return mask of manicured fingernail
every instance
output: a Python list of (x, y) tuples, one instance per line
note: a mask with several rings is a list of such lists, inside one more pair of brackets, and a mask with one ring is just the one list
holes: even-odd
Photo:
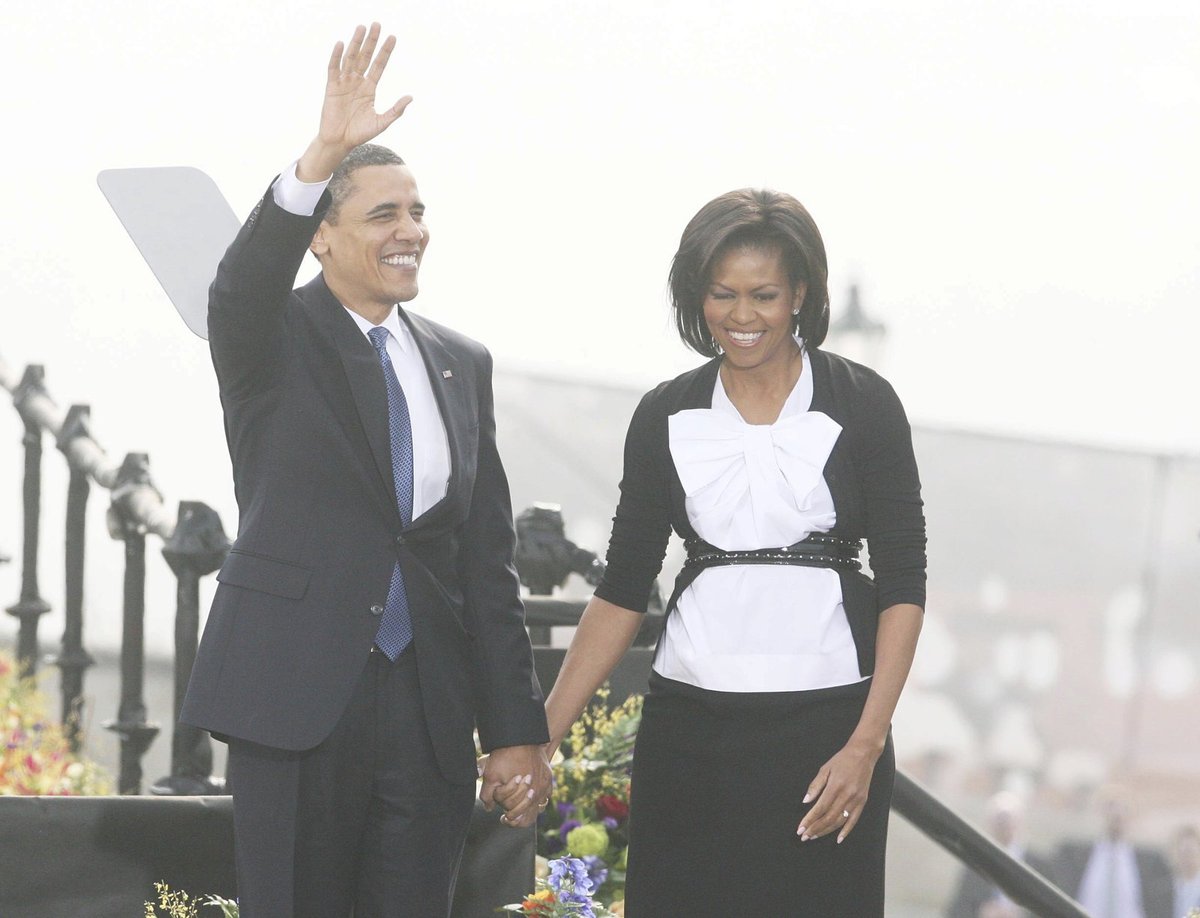
[(812, 798), (812, 794), (807, 792), (802, 801), (802, 803), (809, 803)]
[(837, 840), (837, 844), (839, 844), (840, 845), (843, 841), (845, 837), (840, 835)]
[(806, 833), (806, 828), (802, 823), (797, 830), (798, 835), (802, 836)]
[(526, 798), (528, 799), (532, 799), (534, 795), (534, 793), (532, 789), (531, 789), (527, 791)]
[(527, 784), (531, 784), (532, 777), (529, 773), (523, 776), (523, 783)]

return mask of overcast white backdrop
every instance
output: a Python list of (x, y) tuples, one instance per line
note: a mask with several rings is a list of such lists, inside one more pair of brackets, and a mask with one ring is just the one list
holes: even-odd
[[(485, 341), (502, 367), (535, 366), (566, 374), (651, 384), (698, 362), (673, 338), (664, 299), (666, 269), (683, 225), (705, 200), (732, 188), (761, 184), (792, 192), (813, 211), (829, 249), (835, 317), (850, 281), (861, 284), (867, 309), (890, 327), (886, 372), (917, 422), (1167, 451), (1200, 452), (1195, 390), (1200, 297), (1200, 6), (1194, 2), (794, 2), (494, 2), (392, 3), (232, 0), (169, 4), (116, 0), (103, 4), (60, 1), (6, 8), (1, 70), (6, 218), (0, 226), (0, 355), (14, 366), (43, 362), (56, 399), (92, 404), (95, 434), (114, 454), (146, 450), (167, 500), (202, 499), (217, 508), (232, 531), (236, 520), (215, 390), (205, 345), (187, 332), (94, 184), (97, 171), (119, 166), (193, 165), (211, 174), (240, 216), (248, 212), (273, 175), (301, 152), (315, 128), (329, 48), (358, 22), (378, 18), (400, 41), (380, 91), (385, 101), (413, 93), (414, 105), (383, 138), (411, 163), (428, 207), (432, 238), (414, 308)], [(1, 551), (18, 552), (19, 424), (14, 415), (0, 426)], [(47, 531), (59, 539), (64, 472), (47, 463)], [(3, 569), (4, 603), (16, 596), (16, 564)], [(58, 565), (43, 592), (61, 609)]]

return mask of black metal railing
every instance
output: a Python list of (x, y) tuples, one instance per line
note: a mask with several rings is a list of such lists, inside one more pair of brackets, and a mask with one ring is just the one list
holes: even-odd
[[(178, 724), (177, 717), (199, 642), (199, 581), (220, 567), (230, 546), (217, 513), (203, 503), (182, 501), (172, 518), (150, 476), (148, 456), (133, 452), (115, 466), (90, 434), (88, 406), (75, 404), (64, 414), (47, 394), (42, 366), (30, 366), (17, 378), (0, 357), (0, 386), (9, 391), (24, 425), (23, 543), (20, 598), (7, 611), (19, 619), (18, 658), (22, 672), (33, 673), (39, 660), (38, 622), (51, 607), (41, 596), (37, 577), (40, 530), (42, 435), (52, 434), (69, 467), (65, 548), (65, 625), (61, 651), (53, 660), (62, 673), (62, 714), (72, 745), (78, 750), (84, 674), (93, 661), (83, 645), (85, 522), (92, 481), (111, 492), (107, 517), (110, 536), (124, 543), (125, 562), (120, 700), (116, 718), (104, 725), (121, 737), (119, 789), (122, 794), (140, 793), (142, 780), (141, 760), (160, 728), (149, 720), (143, 695), (146, 537), (155, 534), (163, 540), (162, 552), (177, 580), (175, 623), (175, 724), (172, 734), (171, 773), (154, 784), (151, 791), (163, 795), (196, 795), (220, 792), (223, 782), (211, 776), (212, 746), (206, 732)], [(964, 864), (992, 881), (1013, 901), (1042, 918), (1089, 918), (1082, 908), (1036, 872), (1009, 855), (906, 775), (897, 773), (892, 809)], [(603, 563), (565, 538), (561, 512), (556, 505), (537, 505), (518, 517), (518, 568), (534, 595), (527, 604), (527, 624), (536, 645), (548, 645), (551, 627), (576, 625), (586, 603), (547, 596), (574, 571), (594, 585), (603, 573)], [(651, 650), (664, 623), (660, 598), (635, 641), (648, 672)]]
[(38, 567), (41, 526), (43, 444), (46, 433), (53, 437), (69, 468), (65, 529), (64, 631), (60, 652), (50, 660), (61, 670), (62, 719), (73, 750), (79, 751), (79, 726), (84, 716), (84, 676), (94, 659), (84, 646), (86, 522), (92, 483), (110, 492), (107, 520), (110, 535), (124, 544), (124, 589), (120, 672), (120, 698), (116, 717), (103, 725), (120, 737), (119, 792), (125, 795), (142, 792), (142, 759), (161, 727), (149, 720), (144, 695), (144, 646), (146, 539), (149, 534), (163, 539), (163, 552), (178, 581), (175, 639), (175, 691), (170, 774), (156, 781), (150, 790), (159, 794), (219, 793), (224, 782), (211, 776), (212, 749), (206, 732), (177, 724), (177, 717), (198, 641), (200, 578), (220, 567), (229, 545), (216, 512), (201, 503), (181, 501), (176, 515), (170, 513), (150, 476), (148, 455), (132, 452), (115, 465), (91, 434), (89, 406), (73, 405), (64, 413), (46, 390), (44, 368), (32, 364), (18, 376), (0, 357), (0, 385), (9, 392), (24, 426), (23, 527), (20, 597), (7, 611), (19, 620), (16, 654), (22, 674), (33, 674), (40, 662), (39, 622), (51, 607), (39, 592)]

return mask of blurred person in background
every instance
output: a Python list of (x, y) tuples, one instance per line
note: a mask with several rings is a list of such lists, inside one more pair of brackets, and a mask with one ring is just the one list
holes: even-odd
[[(1051, 876), (1049, 860), (1028, 851), (1024, 839), (1024, 822), (1025, 808), (1022, 799), (1015, 793), (1004, 791), (993, 796), (988, 805), (988, 828), (997, 845), (1014, 858), (1021, 861), (1044, 876)], [(1027, 918), (1030, 914), (1007, 898), (998, 887), (969, 868), (964, 868), (956, 892), (946, 913), (947, 918)]]
[(1177, 830), (1173, 837), (1171, 846), (1172, 888), (1174, 905), (1171, 918), (1180, 918), (1193, 909), (1200, 909), (1200, 832), (1194, 825), (1186, 825)]
[(1102, 836), (1093, 843), (1069, 841), (1060, 846), (1054, 858), (1055, 878), (1063, 890), (1077, 900), (1093, 918), (1177, 918), (1172, 911), (1172, 889), (1170, 869), (1163, 855), (1155, 849), (1134, 845), (1127, 837), (1132, 810), (1127, 796), (1120, 789), (1107, 788), (1098, 795), (1098, 804), (1102, 821)]

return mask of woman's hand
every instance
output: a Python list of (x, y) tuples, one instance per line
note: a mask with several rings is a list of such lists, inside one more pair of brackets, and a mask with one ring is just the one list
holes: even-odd
[(842, 749), (821, 767), (807, 790), (803, 803), (815, 802), (802, 821), (796, 833), (805, 841), (837, 831), (839, 844), (852, 831), (862, 814), (874, 769), (886, 745), (888, 733), (897, 702), (911, 666), (923, 618), (922, 607), (911, 604), (896, 604), (880, 612), (877, 634), (875, 669), (866, 701), (856, 729)]
[(803, 841), (824, 836), (836, 830), (839, 844), (850, 834), (860, 817), (867, 800), (871, 780), (876, 763), (882, 752), (882, 747), (853, 739), (822, 766), (808, 788), (803, 803), (815, 801), (798, 826), (797, 833)]

